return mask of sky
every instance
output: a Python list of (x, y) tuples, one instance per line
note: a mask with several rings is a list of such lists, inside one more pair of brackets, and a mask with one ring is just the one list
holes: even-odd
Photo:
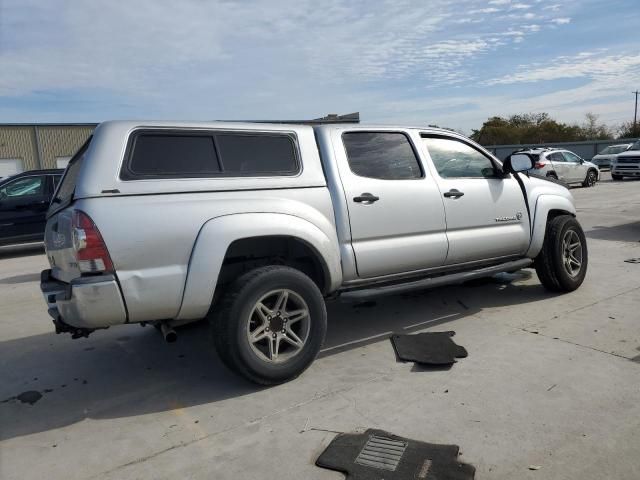
[(581, 123), (586, 112), (597, 113), (602, 121), (614, 125), (633, 119), (633, 90), (640, 90), (640, 5), (637, 0), (490, 0), (486, 1), (396, 0), (302, 0), (290, 1), (144, 0), (126, 1), (0, 0), (0, 123), (25, 122), (98, 122), (111, 119), (235, 120), (244, 119), (304, 119), (360, 111), (363, 123), (436, 124), (470, 133), (489, 117), (531, 112), (547, 112), (557, 120)]

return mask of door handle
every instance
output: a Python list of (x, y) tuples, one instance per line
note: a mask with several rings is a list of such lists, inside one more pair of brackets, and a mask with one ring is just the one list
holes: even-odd
[(379, 197), (367, 192), (360, 194), (360, 196), (353, 197), (353, 201), (358, 203), (371, 204), (379, 200)]
[(456, 189), (452, 189), (449, 191), (444, 193), (444, 197), (449, 198), (458, 198), (463, 196), (465, 194), (464, 193)]

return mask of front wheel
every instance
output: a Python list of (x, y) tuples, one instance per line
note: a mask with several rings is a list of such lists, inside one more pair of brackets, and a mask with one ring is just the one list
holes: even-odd
[(588, 170), (587, 174), (583, 183), (584, 188), (585, 187), (594, 187), (597, 181), (597, 174), (595, 170)]
[(282, 383), (297, 377), (311, 364), (319, 352), (325, 338), (327, 315), (323, 297), (317, 286), (308, 276), (293, 268), (282, 266), (268, 266), (255, 269), (241, 276), (224, 292), (220, 305), (216, 306), (210, 318), (214, 345), (220, 357), (227, 367), (255, 383), (266, 385)]
[(586, 275), (588, 263), (588, 256), (586, 238), (580, 225), (576, 219), (569, 215), (561, 215), (550, 220), (547, 224), (543, 246), (541, 251), (535, 259), (535, 266), (536, 272), (543, 286), (549, 290), (559, 292), (569, 292), (578, 288), (583, 282)]

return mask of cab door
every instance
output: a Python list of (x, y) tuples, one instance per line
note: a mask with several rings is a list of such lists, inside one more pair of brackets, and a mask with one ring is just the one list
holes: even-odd
[(504, 176), (495, 161), (471, 143), (456, 137), (425, 134), (423, 138), (423, 145), (427, 154), (430, 158), (444, 202), (449, 246), (445, 264), (450, 265), (487, 260), (524, 254), (529, 245), (530, 235), (529, 219), (523, 193), (517, 181), (512, 175)]
[(567, 181), (573, 183), (581, 182), (585, 180), (587, 168), (584, 166), (584, 162), (581, 157), (571, 152), (567, 151), (561, 152), (565, 160), (565, 163), (567, 171)]
[(372, 131), (356, 130), (335, 130), (333, 141), (338, 169), (345, 194), (351, 231), (351, 243), (355, 255), (357, 272), (360, 278), (368, 278), (443, 266), (448, 246), (445, 230), (444, 206), (437, 186), (433, 178), (423, 167), (418, 156), (416, 147), (419, 137), (412, 140), (409, 132), (386, 130)]

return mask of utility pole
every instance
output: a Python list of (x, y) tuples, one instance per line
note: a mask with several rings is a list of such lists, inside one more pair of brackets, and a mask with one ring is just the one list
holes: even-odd
[(633, 132), (632, 136), (636, 136), (637, 115), (638, 107), (638, 96), (640, 92), (637, 90), (633, 92), (631, 92), (635, 94), (635, 108), (634, 115)]

